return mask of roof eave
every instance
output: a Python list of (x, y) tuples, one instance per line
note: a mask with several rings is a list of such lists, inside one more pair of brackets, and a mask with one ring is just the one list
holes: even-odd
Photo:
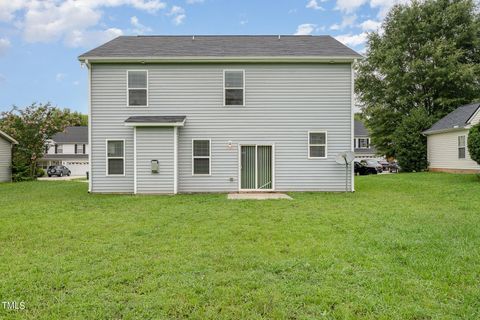
[(216, 62), (229, 63), (254, 62), (261, 63), (281, 63), (279, 62), (290, 63), (350, 63), (363, 58), (363, 56), (351, 55), (353, 56), (268, 56), (236, 57), (201, 56), (195, 57), (154, 57), (150, 56), (140, 57), (111, 57), (89, 56), (79, 56), (78, 60), (82, 62), (95, 63), (218, 63)]
[(136, 122), (134, 121), (126, 122), (123, 124), (127, 127), (183, 127), (185, 124), (185, 120), (184, 120), (180, 122)]
[(15, 139), (4, 132), (2, 131), (0, 131), (0, 136), (4, 138), (6, 140), (13, 144), (18, 144), (18, 141), (16, 140)]
[(423, 135), (429, 135), (441, 133), (452, 132), (466, 130), (470, 129), (469, 128), (468, 126), (463, 126), (461, 127), (440, 129), (436, 130), (427, 130), (422, 132)]

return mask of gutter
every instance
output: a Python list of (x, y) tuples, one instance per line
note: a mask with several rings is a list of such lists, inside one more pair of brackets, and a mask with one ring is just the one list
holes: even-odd
[(459, 131), (465, 130), (469, 130), (470, 128), (470, 126), (466, 126), (462, 127), (455, 127), (443, 129), (436, 130), (430, 131), (424, 131), (421, 133), (425, 136), (432, 135), (432, 134), (445, 133)]
[(89, 57), (81, 56), (77, 59), (81, 62), (90, 63), (220, 63), (246, 63), (244, 62), (253, 63), (351, 63), (358, 59), (362, 59), (362, 56), (344, 56), (346, 57), (330, 56), (321, 57), (315, 56), (304, 56), (300, 57), (284, 56), (263, 56), (241, 57), (204, 56), (180, 57), (160, 57), (156, 56), (122, 57), (107, 57), (93, 56)]

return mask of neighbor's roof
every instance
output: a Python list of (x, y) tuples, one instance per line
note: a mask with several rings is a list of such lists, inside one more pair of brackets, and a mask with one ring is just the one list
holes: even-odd
[(429, 134), (437, 132), (441, 132), (461, 128), (463, 128), (468, 125), (469, 118), (470, 119), (480, 107), (480, 102), (477, 102), (462, 106), (461, 106), (438, 121), (429, 129), (423, 132), (425, 134)]
[(13, 138), (4, 132), (0, 130), (0, 137), (1, 137), (10, 142), (10, 143), (17, 144), (19, 143)]
[(155, 59), (182, 59), (187, 60), (197, 58), (210, 58), (211, 60), (239, 58), (272, 57), (295, 58), (307, 57), (316, 58), (339, 58), (352, 59), (361, 58), (362, 56), (330, 36), (325, 35), (319, 36), (267, 35), (241, 35), (219, 36), (120, 36), (78, 57), (82, 61), (86, 59), (92, 60), (109, 58), (118, 60), (125, 59), (140, 59), (144, 60)]
[(74, 126), (70, 127), (66, 127), (64, 131), (56, 134), (52, 137), (52, 140), (57, 143), (88, 143), (88, 127), (86, 126)]
[(362, 121), (354, 119), (354, 136), (363, 136), (367, 137), (370, 135), (367, 129)]

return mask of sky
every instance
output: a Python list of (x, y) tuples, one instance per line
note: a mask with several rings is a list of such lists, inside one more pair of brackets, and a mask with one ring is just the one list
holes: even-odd
[(87, 70), (81, 67), (77, 56), (119, 35), (154, 35), (271, 34), (331, 35), (361, 54), (364, 50), (367, 33), (378, 29), (388, 10), (396, 3), (403, 0), (211, 0), (0, 0), (0, 112), (10, 110), (13, 105), (24, 107), (34, 102), (41, 103), (49, 102), (55, 106), (87, 113), (88, 106), (87, 85)]

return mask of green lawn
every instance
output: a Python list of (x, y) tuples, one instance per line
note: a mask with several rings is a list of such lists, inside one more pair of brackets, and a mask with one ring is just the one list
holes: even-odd
[(292, 193), (294, 200), (246, 201), (227, 201), (225, 194), (160, 196), (90, 195), (85, 182), (37, 182), (0, 185), (0, 301), (25, 301), (26, 310), (6, 311), (0, 303), (0, 319), (157, 319), (161, 318), (226, 319), (333, 319), (442, 319), (463, 318), (478, 319), (480, 315), (480, 182), (475, 176), (425, 173), (359, 177), (356, 181), (357, 192), (353, 194), (331, 193)]

